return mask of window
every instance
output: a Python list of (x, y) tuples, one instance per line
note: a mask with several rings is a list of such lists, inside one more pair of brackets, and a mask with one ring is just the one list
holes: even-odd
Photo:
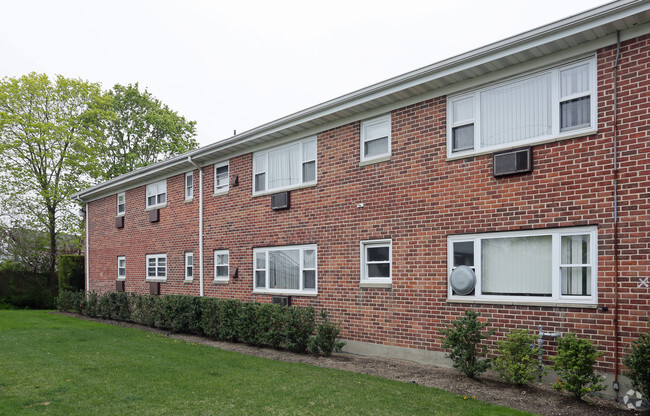
[(185, 174), (185, 200), (187, 201), (192, 199), (193, 197), (193, 172), (189, 172)]
[(214, 281), (229, 281), (229, 250), (216, 250), (214, 253), (215, 273)]
[(165, 281), (167, 276), (167, 267), (166, 254), (154, 254), (146, 256), (147, 268), (146, 281)]
[(152, 208), (161, 207), (166, 205), (166, 179), (158, 182), (147, 185), (146, 190), (147, 195), (146, 206), (148, 208)]
[(361, 241), (361, 281), (362, 285), (371, 286), (375, 285), (382, 286), (390, 285), (392, 282), (392, 242), (390, 239)]
[(224, 163), (216, 164), (214, 172), (214, 192), (216, 193), (227, 192), (229, 189), (229, 161)]
[(117, 259), (117, 280), (125, 280), (126, 274), (126, 261), (125, 256), (118, 256)]
[(186, 252), (185, 255), (185, 280), (193, 280), (193, 253), (191, 252)]
[(391, 114), (361, 122), (361, 162), (372, 161), (377, 159), (384, 160), (391, 155)]
[(117, 216), (121, 216), (125, 215), (125, 194), (126, 193), (122, 192), (117, 194)]
[(317, 293), (317, 256), (316, 245), (307, 245), (303, 246), (291, 246), (253, 249), (254, 263), (254, 288), (255, 292), (276, 293), (302, 294)]
[(448, 102), (448, 156), (468, 154), (501, 149), (589, 132), (596, 129), (596, 66), (594, 57), (566, 65), (553, 68), (463, 94), (449, 97)]
[(535, 302), (596, 303), (597, 227), (577, 227), (573, 228), (551, 229), (455, 236), (448, 237), (448, 267), (450, 276), (454, 269), (460, 266), (467, 266), (473, 270), (476, 278), (476, 283), (472, 292), (464, 296), (455, 293), (450, 280), (449, 287), (449, 298), (468, 299), (466, 298)]
[(315, 136), (298, 142), (255, 153), (253, 159), (253, 181), (254, 185), (253, 194), (268, 191), (290, 189), (306, 184), (316, 183), (317, 173), (316, 159), (317, 155), (317, 142)]

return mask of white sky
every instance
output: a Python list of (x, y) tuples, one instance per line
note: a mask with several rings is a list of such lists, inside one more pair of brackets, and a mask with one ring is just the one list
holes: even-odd
[(17, 77), (33, 71), (100, 82), (105, 90), (116, 84), (137, 83), (187, 119), (197, 121), (198, 138), (202, 146), (231, 136), (235, 129), (240, 133), (265, 123), (384, 80), (604, 4), (603, 0), (545, 0), (541, 1), (507, 0), (413, 0), (375, 1), (333, 0), (315, 2), (307, 0), (226, 1), (190, 0), (0, 0), (0, 77)]

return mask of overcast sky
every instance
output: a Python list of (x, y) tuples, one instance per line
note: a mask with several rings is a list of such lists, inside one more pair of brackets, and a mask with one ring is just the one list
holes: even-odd
[(601, 5), (607, 1), (587, 0), (555, 0), (533, 1), (498, 0), (418, 1), (413, 0), (373, 1), (338, 0), (316, 1), (268, 0), (264, 1), (134, 0), (0, 0), (0, 77), (16, 77), (34, 71), (52, 76), (56, 74), (101, 83), (104, 89), (136, 82), (187, 119), (197, 120), (198, 138), (202, 146), (231, 136), (235, 129), (240, 133), (265, 123), (384, 80)]

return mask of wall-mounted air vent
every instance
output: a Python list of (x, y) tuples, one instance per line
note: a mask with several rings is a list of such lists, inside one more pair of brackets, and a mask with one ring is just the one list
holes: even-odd
[(125, 281), (121, 280), (123, 281), (116, 281), (116, 291), (119, 292), (124, 292), (125, 290)]
[(160, 218), (159, 215), (159, 209), (154, 209), (150, 211), (149, 212), (149, 221), (153, 223), (156, 222), (158, 222)]
[(291, 298), (288, 296), (272, 296), (272, 303), (274, 304), (278, 304), (281, 306), (290, 306), (291, 304)]
[(525, 148), (516, 149), (493, 154), (493, 173), (494, 177), (523, 173), (532, 171), (532, 150), (529, 146)]
[(290, 208), (290, 196), (289, 192), (282, 192), (271, 195), (271, 208), (274, 210), (279, 210), (286, 209)]
[(160, 283), (158, 282), (150, 282), (149, 285), (149, 293), (153, 295), (160, 295)]
[(124, 226), (124, 216), (120, 216), (115, 218), (115, 224), (116, 228), (123, 228)]
[(452, 272), (449, 279), (451, 287), (455, 295), (471, 295), (474, 290), (476, 282), (476, 277), (474, 272), (471, 268), (467, 266), (462, 265), (455, 268)]

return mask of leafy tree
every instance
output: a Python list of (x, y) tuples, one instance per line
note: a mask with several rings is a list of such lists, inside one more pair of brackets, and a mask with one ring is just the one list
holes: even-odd
[(103, 118), (98, 103), (102, 102), (100, 86), (78, 79), (68, 79), (62, 76), (51, 79), (45, 74), (30, 73), (19, 78), (3, 78), (0, 82), (0, 196), (0, 201), (4, 222), (46, 232), (48, 237), (49, 272), (52, 289), (56, 285), (57, 235), (62, 232), (70, 233), (79, 227), (75, 204), (71, 200), (71, 195), (79, 189), (88, 186), (90, 177), (96, 172), (96, 145), (101, 142), (101, 132), (93, 128), (94, 124), (87, 121)]
[(98, 120), (105, 134), (106, 140), (101, 158), (101, 179), (107, 180), (199, 147), (195, 137), (195, 121), (188, 121), (154, 97), (146, 90), (140, 91), (137, 83), (124, 86), (117, 84), (107, 94), (106, 109), (113, 113), (111, 117)]

